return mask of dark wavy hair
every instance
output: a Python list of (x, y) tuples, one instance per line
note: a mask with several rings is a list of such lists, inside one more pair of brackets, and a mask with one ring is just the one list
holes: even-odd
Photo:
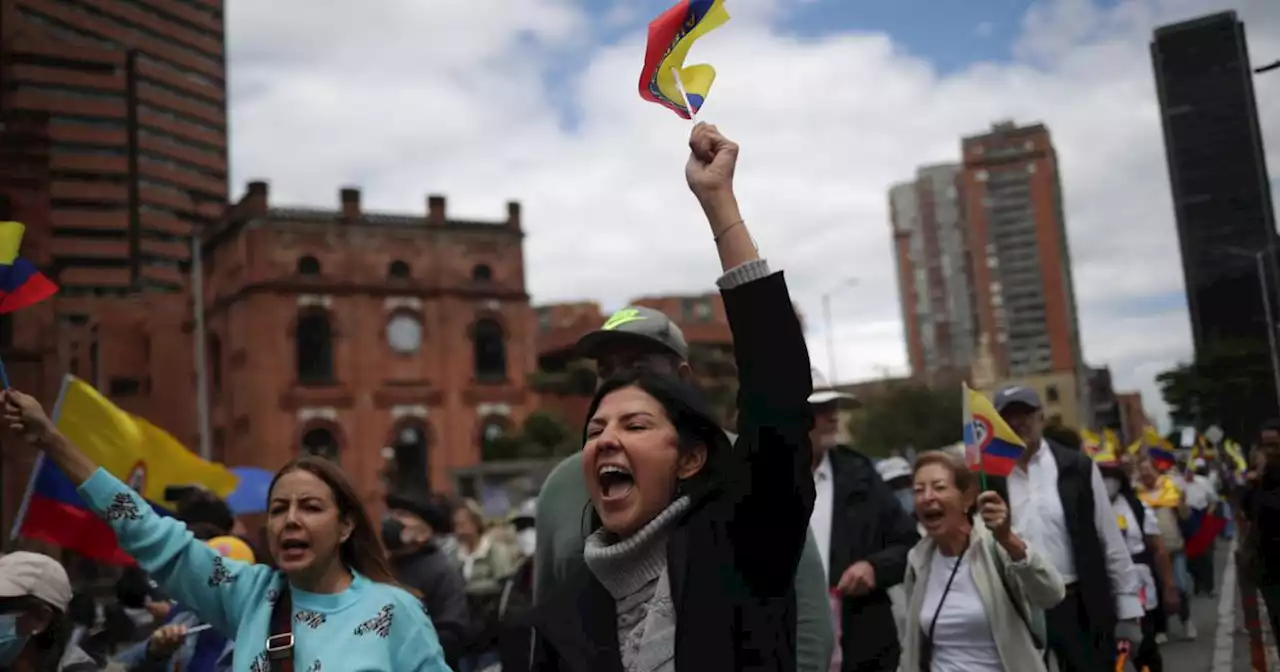
[(728, 466), (724, 459), (731, 447), (729, 439), (717, 421), (713, 408), (704, 394), (693, 384), (673, 375), (661, 374), (646, 370), (625, 370), (603, 382), (596, 392), (589, 407), (582, 437), (584, 445), (590, 421), (605, 397), (618, 390), (631, 387), (638, 388), (657, 401), (676, 430), (678, 438), (677, 449), (683, 455), (701, 444), (707, 448), (706, 464), (698, 473), (679, 484), (679, 492), (689, 495), (696, 501), (714, 489), (720, 479), (727, 477)]
[(303, 471), (316, 477), (326, 484), (331, 491), (340, 516), (352, 522), (352, 533), (339, 549), (340, 558), (345, 566), (376, 582), (401, 587), (395, 578), (384, 548), (364, 506), (351, 483), (335, 463), (327, 459), (314, 456), (302, 456), (291, 461), (278, 471), (273, 480), (268, 492), (272, 492), (279, 479), (286, 474), (297, 471)]

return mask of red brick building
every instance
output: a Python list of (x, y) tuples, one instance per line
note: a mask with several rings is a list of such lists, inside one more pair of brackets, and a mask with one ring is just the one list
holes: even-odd
[(46, 112), (51, 145), (49, 168), (50, 216), (38, 223), (49, 228), (50, 261), (66, 296), (119, 296), (140, 291), (181, 293), (186, 285), (179, 266), (189, 260), (189, 242), (202, 208), (215, 203), (220, 210), (227, 198), (226, 96), (223, 1), (215, 0), (140, 0), (131, 3), (102, 0), (0, 0), (0, 110)]
[(509, 430), (536, 406), (524, 376), (534, 369), (534, 321), (525, 287), (520, 204), (508, 203), (507, 218), (490, 223), (447, 218), (445, 198), (430, 196), (421, 215), (392, 215), (363, 212), (358, 190), (342, 189), (339, 210), (270, 207), (267, 183), (255, 182), (205, 241), (207, 343), (214, 457), (233, 464), (276, 468), (303, 451), (337, 459), (366, 495), (375, 493), (389, 452), (402, 485), (446, 489), (448, 469), (476, 464), (484, 434)]

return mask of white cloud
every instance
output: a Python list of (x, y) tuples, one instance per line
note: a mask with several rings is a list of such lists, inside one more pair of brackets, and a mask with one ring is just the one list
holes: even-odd
[[(1151, 376), (1190, 353), (1189, 327), (1183, 310), (1146, 319), (1112, 315), (1116, 302), (1181, 291), (1182, 282), (1148, 45), (1154, 25), (1228, 8), (1219, 0), (1127, 0), (1104, 10), (1085, 0), (1045, 0), (1025, 16), (1012, 63), (975, 65), (945, 77), (882, 34), (853, 33), (801, 39), (772, 30), (769, 20), (785, 9), (775, 0), (731, 3), (734, 20), (696, 45), (689, 62), (713, 62), (720, 74), (703, 115), (743, 145), (738, 187), (752, 231), (774, 265), (787, 269), (794, 295), (808, 315), (814, 364), (828, 366), (819, 296), (845, 277), (862, 283), (832, 298), (841, 380), (906, 371), (886, 208), (886, 189), (922, 164), (958, 159), (959, 138), (1005, 118), (1048, 124), (1060, 156), (1085, 355), (1094, 364), (1110, 363), (1118, 386), (1141, 388), (1150, 411), (1162, 410)], [(479, 13), (465, 0), (386, 0), (371, 11), (363, 2), (240, 1), (229, 11), (234, 181), (268, 177), (275, 202), (335, 205), (338, 186), (359, 182), (370, 208), (422, 211), (426, 192), (447, 193), (453, 212), (497, 219), (508, 197), (526, 204), (528, 286), (538, 302), (594, 297), (613, 307), (639, 294), (706, 291), (718, 273), (715, 249), (682, 177), (688, 123), (638, 98), (636, 83), (644, 45), (641, 30), (617, 44), (587, 51), (590, 21), (571, 0), (510, 0), (501, 14)], [(1246, 21), (1252, 54), (1259, 64), (1280, 57), (1280, 7), (1271, 0), (1241, 0), (1233, 5)], [(1257, 93), (1273, 174), (1280, 173), (1280, 73), (1258, 76)], [(581, 68), (555, 79), (547, 76), (575, 53), (590, 53)], [(562, 108), (572, 107), (579, 125), (568, 131)]]

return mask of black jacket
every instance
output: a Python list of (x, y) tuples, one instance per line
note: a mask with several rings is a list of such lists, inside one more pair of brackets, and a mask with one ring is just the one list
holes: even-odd
[(520, 561), (512, 575), (505, 579), (498, 609), (499, 628), (498, 647), (502, 669), (523, 672), (530, 669), (533, 630), (531, 621), (533, 605), (533, 558), (526, 558)]
[(834, 590), (847, 568), (860, 561), (868, 561), (875, 569), (876, 590), (863, 596), (843, 598), (841, 619), (843, 670), (891, 671), (897, 669), (900, 655), (899, 639), (887, 589), (904, 581), (908, 552), (919, 540), (916, 522), (903, 508), (890, 487), (882, 480), (870, 459), (852, 450), (834, 448), (829, 454), (832, 468), (833, 504), (829, 562), (829, 584)]
[(447, 662), (453, 667), (464, 650), (470, 630), (470, 620), (464, 580), (459, 566), (432, 542), (425, 547), (409, 554), (392, 558), (393, 570), (398, 581), (404, 585), (419, 592), (423, 603), (436, 631)]
[[(807, 400), (812, 388), (807, 347), (782, 274), (777, 273), (722, 292), (734, 343), (739, 377), (739, 435), (735, 448), (717, 454), (717, 477), (695, 497), (689, 509), (673, 526), (667, 549), (668, 572), (676, 614), (675, 669), (681, 672), (778, 672), (796, 670), (796, 625), (794, 576), (805, 542), (814, 499), (809, 432), (814, 421)], [(615, 601), (584, 565), (535, 607), (535, 647), (532, 671), (621, 672)]]

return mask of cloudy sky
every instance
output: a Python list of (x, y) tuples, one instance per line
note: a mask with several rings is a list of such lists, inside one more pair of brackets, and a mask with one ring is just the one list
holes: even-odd
[[(828, 363), (820, 296), (853, 277), (860, 283), (832, 297), (838, 376), (843, 382), (907, 372), (886, 204), (888, 186), (911, 177), (917, 165), (959, 159), (959, 139), (1002, 119), (1048, 124), (1059, 153), (1085, 356), (1093, 365), (1110, 365), (1118, 388), (1142, 390), (1149, 413), (1165, 413), (1152, 377), (1192, 353), (1148, 44), (1154, 26), (1234, 7), (1245, 20), (1255, 66), (1280, 59), (1280, 1), (1258, 0), (728, 0), (731, 22), (697, 43), (689, 61), (715, 64), (719, 75), (702, 115), (742, 145), (738, 189), (751, 230), (773, 265), (786, 269), (794, 296), (810, 318), (811, 355), (816, 366)], [(682, 177), (689, 123), (639, 98), (636, 90), (646, 24), (672, 0), (325, 0), (229, 1), (233, 185), (268, 178), (274, 203), (335, 206), (340, 185), (360, 184), (369, 209), (423, 212), (426, 193), (447, 193), (451, 214), (499, 219), (509, 198), (525, 204), (528, 287), (537, 303), (594, 298), (611, 309), (640, 294), (707, 292), (719, 272), (712, 241)], [(1255, 78), (1272, 177), (1280, 178), (1280, 70)]]

